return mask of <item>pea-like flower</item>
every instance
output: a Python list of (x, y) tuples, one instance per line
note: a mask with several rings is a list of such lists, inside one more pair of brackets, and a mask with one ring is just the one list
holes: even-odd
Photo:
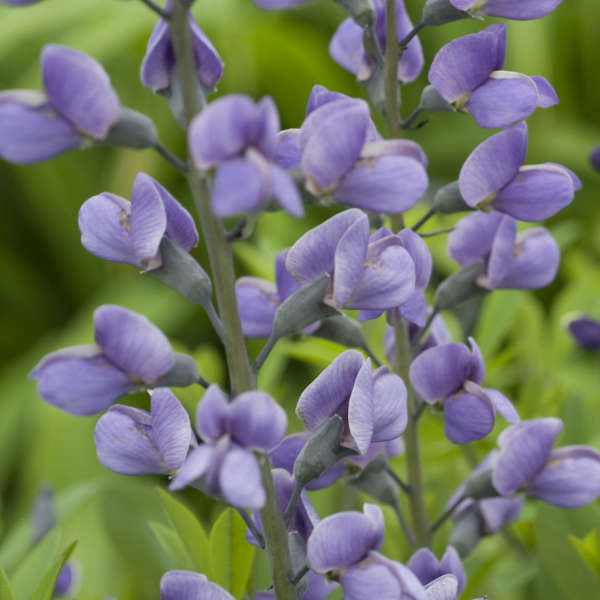
[[(341, 67), (354, 74), (360, 82), (370, 78), (375, 68), (375, 59), (366, 52), (363, 41), (365, 30), (351, 18), (346, 18), (338, 28), (330, 42), (329, 51), (331, 56)], [(422, 48), (419, 39), (415, 36), (408, 44), (398, 63), (397, 76), (399, 81), (406, 83), (415, 80), (421, 71), (424, 61)], [(385, 0), (374, 0), (376, 21), (374, 28), (379, 46), (385, 54), (386, 43), (386, 30)], [(402, 40), (411, 32), (413, 26), (407, 13), (403, 0), (396, 0), (397, 40)]]
[(234, 600), (233, 596), (220, 586), (212, 582), (208, 581), (207, 577), (199, 573), (188, 571), (178, 570), (176, 571), (170, 571), (164, 574), (160, 582), (160, 600)]
[(455, 577), (457, 581), (457, 594), (463, 593), (466, 583), (466, 574), (462, 562), (458, 553), (454, 547), (449, 546), (439, 561), (429, 548), (421, 548), (413, 554), (406, 565), (417, 577), (422, 584), (426, 586), (445, 575), (451, 575)]
[(134, 182), (131, 198), (131, 202), (115, 194), (105, 193), (90, 198), (81, 206), (78, 218), (82, 245), (91, 253), (105, 260), (128, 264), (147, 270), (152, 270), (163, 266), (159, 246), (164, 236), (188, 252), (198, 243), (198, 233), (193, 219), (187, 210), (161, 185), (153, 178), (143, 173), (138, 173)]
[(100, 64), (84, 53), (60, 45), (46, 45), (41, 52), (41, 67), (44, 92), (28, 90), (11, 90), (0, 93), (0, 157), (10, 162), (21, 164), (29, 164), (44, 161), (71, 149), (88, 145), (90, 142), (103, 140), (118, 119), (120, 108), (119, 100), (112, 87), (108, 76)]
[(527, 127), (524, 122), (492, 136), (480, 144), (467, 159), (460, 172), (459, 185), (462, 197), (469, 206), (482, 209), (491, 208), (520, 220), (534, 222), (543, 220), (552, 216), (572, 202), (574, 193), (582, 187), (579, 179), (570, 169), (554, 163), (546, 163), (535, 165), (524, 165), (527, 148)]
[(269, 199), (275, 199), (286, 212), (297, 217), (303, 215), (303, 207), (297, 188), (288, 174), (275, 163), (278, 133), (280, 128), (278, 112), (272, 98), (266, 97), (257, 103), (242, 95), (230, 95), (216, 100), (207, 106), (191, 123), (188, 135), (191, 153), (197, 167), (201, 170), (208, 170), (216, 167), (216, 176), (211, 201), (212, 211), (219, 216), (231, 216), (241, 213), (254, 213), (267, 207)]
[(267, 452), (281, 440), (285, 433), (287, 422), (285, 411), (267, 394), (256, 391), (241, 393), (230, 405), (225, 394), (215, 385), (211, 385), (198, 405), (196, 412), (196, 430), (204, 442), (190, 453), (170, 486), (170, 490), (179, 490), (192, 483), (212, 496), (224, 499), (233, 506), (258, 510), (264, 506), (265, 494), (261, 481), (259, 466), (252, 450)]
[(114, 472), (127, 475), (173, 474), (182, 466), (191, 445), (196, 445), (188, 414), (175, 395), (167, 388), (157, 388), (151, 394), (151, 412), (124, 405), (114, 405), (100, 418), (95, 427), (94, 438), (98, 459), (108, 469)]
[(461, 265), (466, 266), (482, 258), (484, 262), (483, 272), (478, 279), (478, 284), (487, 289), (535, 289), (546, 286), (553, 281), (558, 270), (560, 259), (560, 251), (556, 241), (544, 227), (535, 227), (517, 234), (517, 222), (511, 217), (497, 212), (487, 213), (478, 212), (467, 216), (461, 220), (450, 234), (448, 240), (448, 254)]
[(43, 358), (30, 374), (30, 378), (37, 380), (39, 395), (49, 403), (71, 414), (81, 416), (96, 414), (103, 411), (121, 396), (149, 387), (175, 365), (176, 357), (166, 336), (144, 316), (118, 306), (106, 305), (94, 311), (94, 328), (96, 345), (75, 346), (54, 352)]
[[(149, 39), (146, 51), (141, 67), (140, 76), (143, 85), (158, 93), (170, 95), (174, 80), (175, 58), (168, 22), (160, 18)], [(212, 92), (222, 76), (224, 65), (216, 49), (190, 13), (189, 20), (191, 36), (198, 80), (205, 93)], [(171, 7), (173, 1), (169, 0), (166, 6), (167, 12)]]
[(568, 326), (569, 332), (580, 346), (588, 350), (596, 350), (600, 349), (600, 321), (599, 321), (588, 316), (583, 316), (572, 320), (571, 320)]
[(295, 412), (304, 422), (309, 432), (315, 429), (328, 418), (337, 413), (344, 419), (345, 427), (342, 437), (341, 444), (358, 449), (361, 454), (366, 454), (372, 442), (381, 442), (395, 439), (403, 433), (407, 423), (406, 388), (401, 378), (389, 372), (385, 366), (372, 371), (370, 359), (364, 359), (360, 352), (353, 350), (348, 350), (339, 355), (301, 394)]
[(457, 444), (465, 444), (485, 437), (494, 427), (496, 411), (500, 413), (509, 423), (517, 423), (520, 419), (512, 403), (497, 390), (479, 386), (485, 378), (485, 367), (482, 355), (475, 341), (469, 337), (471, 351), (462, 343), (451, 343), (433, 347), (421, 353), (415, 358), (410, 367), (410, 379), (415, 389), (425, 402), (431, 405), (443, 403), (445, 433), (449, 440)]
[(506, 38), (506, 25), (498, 24), (489, 27), (480, 33), (472, 34), (459, 38), (442, 47), (433, 60), (429, 73), (429, 80), (442, 97), (458, 111), (470, 114), (481, 127), (494, 129), (508, 127), (530, 116), (538, 107), (545, 108), (558, 104), (558, 98), (552, 86), (542, 77), (530, 77), (515, 72), (502, 70), (505, 58)]
[(600, 146), (598, 146), (593, 149), (590, 153), (590, 162), (592, 166), (596, 171), (600, 171)]
[(368, 217), (358, 209), (351, 209), (338, 214), (306, 233), (289, 249), (286, 260), (286, 268), (301, 286), (324, 274), (330, 274), (331, 284), (324, 301), (338, 308), (381, 311), (397, 307), (411, 298), (415, 290), (416, 278), (415, 263), (403, 245), (403, 239), (396, 236), (389, 236), (379, 239), (377, 235), (371, 236)]
[(515, 20), (532, 20), (541, 18), (553, 12), (563, 0), (521, 0), (517, 1), (513, 0), (450, 0), (450, 3), (456, 8), (467, 12), (476, 18), (480, 18), (485, 16), (505, 18)]
[(569, 446), (553, 449), (555, 441), (563, 427), (562, 420), (555, 418), (529, 419), (502, 432), (498, 440), (500, 451), (492, 475), (493, 484), (500, 494), (508, 497), (522, 490), (529, 496), (563, 508), (579, 508), (596, 500), (600, 495), (600, 452), (588, 446)]

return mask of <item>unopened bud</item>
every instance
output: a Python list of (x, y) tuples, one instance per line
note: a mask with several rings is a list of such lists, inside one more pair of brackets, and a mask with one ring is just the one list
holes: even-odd
[(464, 496), (477, 500), (480, 499), (499, 496), (492, 483), (492, 469), (487, 469), (485, 471), (469, 476), (465, 482), (465, 489)]
[(486, 293), (488, 291), (477, 285), (476, 281), (483, 270), (483, 261), (480, 260), (464, 267), (444, 280), (439, 286), (436, 291), (434, 305), (438, 311), (452, 308), (470, 299)]
[(375, 21), (375, 8), (372, 0), (334, 0), (359, 26), (364, 28), (372, 26)]
[(423, 8), (421, 22), (426, 26), (438, 26), (458, 20), (467, 18), (471, 18), (471, 15), (454, 7), (449, 0), (427, 0)]
[(447, 112), (453, 112), (454, 108), (446, 101), (432, 85), (427, 85), (422, 92), (420, 103), (420, 108), (430, 113)]
[(433, 208), (436, 213), (451, 214), (460, 212), (473, 211), (473, 208), (466, 204), (459, 189), (459, 182), (455, 181), (442, 187), (436, 192), (433, 203)]
[(475, 503), (473, 503), (469, 508), (462, 512), (454, 521), (454, 526), (447, 545), (455, 546), (454, 547), (462, 558), (468, 556), (476, 546), (483, 536), (483, 520)]
[(365, 492), (380, 502), (393, 506), (397, 504), (398, 500), (398, 486), (387, 471), (388, 462), (384, 452), (377, 455), (360, 473), (359, 475), (349, 480), (351, 484)]
[(316, 331), (311, 334), (314, 336), (329, 340), (350, 348), (357, 348), (366, 349), (367, 345), (362, 328), (358, 322), (343, 314), (331, 317), (324, 320)]
[(158, 133), (155, 124), (150, 118), (143, 114), (129, 108), (121, 107), (118, 120), (109, 131), (104, 141), (106, 144), (139, 149), (149, 148), (158, 144)]
[(173, 366), (169, 371), (153, 382), (152, 387), (186, 387), (199, 382), (200, 376), (195, 360), (191, 357), (185, 354), (175, 353), (175, 362)]

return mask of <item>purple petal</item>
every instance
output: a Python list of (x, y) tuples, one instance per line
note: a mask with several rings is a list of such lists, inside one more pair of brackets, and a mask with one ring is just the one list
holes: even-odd
[(555, 105), (559, 103), (559, 99), (553, 87), (544, 77), (538, 76), (531, 77), (537, 87), (538, 97), (538, 102), (537, 106), (541, 108), (547, 108)]
[(277, 136), (280, 130), (280, 121), (278, 112), (272, 97), (266, 96), (257, 103), (258, 114), (257, 131), (254, 143), (255, 147), (262, 153), (264, 157), (270, 160), (275, 157), (277, 146)]
[(104, 410), (120, 397), (133, 391), (135, 386), (125, 373), (111, 364), (97, 346), (77, 346), (52, 353), (43, 358), (30, 374), (30, 378), (38, 381), (38, 394), (47, 402), (73, 415), (82, 416), (96, 414)]
[(269, 166), (269, 172), (271, 183), (271, 193), (281, 207), (290, 215), (296, 217), (300, 217), (304, 215), (304, 210), (300, 194), (294, 182), (288, 173), (274, 163)]
[(176, 476), (171, 482), (168, 489), (172, 491), (180, 490), (186, 487), (191, 483), (203, 476), (209, 468), (211, 463), (214, 459), (215, 453), (215, 447), (207, 444), (202, 444), (193, 450), (187, 457), (185, 461), (179, 470)]
[(276, 255), (275, 264), (275, 278), (279, 299), (283, 301), (299, 289), (298, 283), (286, 268), (286, 261), (288, 253), (288, 249), (285, 249), (284, 251)]
[(589, 317), (584, 317), (573, 320), (569, 324), (569, 330), (572, 335), (580, 346), (587, 349), (595, 349), (600, 348), (600, 322)]
[(330, 90), (319, 84), (317, 84), (312, 87), (306, 107), (306, 116), (321, 106), (333, 101), (342, 99), (346, 99), (349, 97), (341, 93), (329, 91)]
[(485, 523), (485, 529), (487, 534), (493, 534), (517, 519), (522, 511), (524, 504), (524, 497), (508, 498), (498, 497), (496, 498), (489, 498), (479, 501), (478, 506)]
[(464, 444), (484, 438), (493, 428), (495, 421), (494, 409), (490, 401), (484, 397), (464, 393), (451, 396), (444, 402), (444, 425), (446, 437), (455, 444)]
[(361, 81), (369, 78), (372, 72), (373, 64), (365, 52), (363, 41), (364, 30), (359, 26), (350, 18), (342, 22), (334, 34), (329, 45), (329, 52), (334, 61), (344, 69), (354, 74)]
[(357, 376), (349, 399), (348, 412), (348, 418), (350, 433), (360, 453), (365, 454), (369, 447), (372, 440), (374, 428), (374, 387), (370, 359), (366, 359)]
[[(482, 393), (490, 400), (496, 412), (502, 415), (504, 419), (512, 425), (517, 424), (520, 420), (518, 413), (510, 400), (497, 390), (490, 388), (480, 388)], [(468, 381), (464, 388), (468, 391), (471, 391), (473, 384)]]
[[(402, 55), (401, 59), (398, 64), (397, 75), (398, 80), (405, 83), (414, 81), (418, 76), (423, 68), (424, 60), (423, 52), (419, 38), (416, 35), (409, 43)], [(397, 40), (399, 41), (405, 38), (413, 29), (413, 25), (406, 10), (403, 0), (396, 0), (397, 28)], [(381, 28), (385, 27), (385, 12), (383, 9), (383, 2), (378, 2), (378, 16), (376, 27)]]
[(292, 474), (294, 463), (299, 453), (304, 446), (307, 440), (307, 435), (303, 432), (289, 435), (282, 439), (280, 443), (273, 447), (269, 452), (270, 461), (273, 468), (283, 469)]
[(422, 585), (412, 571), (400, 563), (391, 560), (376, 552), (370, 552), (369, 558), (377, 564), (385, 565), (400, 584), (401, 598), (404, 600), (426, 600), (425, 590)]
[(307, 429), (313, 430), (331, 415), (335, 414), (336, 410), (349, 399), (353, 389), (355, 380), (364, 362), (362, 354), (355, 350), (348, 350), (339, 355), (301, 394), (296, 409), (296, 413), (304, 422)]
[(469, 371), (467, 377), (471, 382), (480, 383), (485, 379), (485, 365), (482, 354), (479, 347), (473, 338), (469, 336), (468, 341), (472, 352), (470, 362)]
[(233, 447), (227, 454), (223, 462), (219, 478), (219, 482), (223, 495), (229, 503), (236, 507), (245, 509), (260, 510), (264, 506), (266, 498), (262, 485), (260, 472), (258, 464), (252, 452), (238, 447)]
[(340, 581), (344, 591), (344, 600), (363, 600), (370, 597), (380, 600), (397, 600), (404, 597), (400, 583), (393, 574), (386, 566), (375, 564), (368, 564), (364, 566), (349, 569), (343, 573)]
[(175, 59), (168, 24), (164, 19), (160, 19), (152, 32), (147, 44), (146, 53), (141, 65), (140, 76), (142, 84), (156, 92), (170, 87), (175, 63)]
[(439, 566), (441, 573), (454, 575), (456, 577), (458, 584), (458, 594), (462, 593), (466, 585), (466, 573), (463, 564), (459, 555), (455, 548), (453, 546), (449, 546), (440, 560)]
[(118, 98), (112, 87), (108, 76), (100, 64), (88, 55), (63, 46), (53, 45), (46, 45), (41, 52), (41, 64), (44, 87), (54, 108), (80, 130), (97, 139), (103, 139), (117, 119), (120, 105)]
[(230, 413), (227, 397), (216, 384), (212, 384), (205, 393), (202, 399), (197, 405), (195, 419), (196, 430), (202, 439), (207, 442), (216, 443), (227, 431)]
[(232, 596), (222, 588), (216, 584), (208, 581), (204, 575), (195, 572), (179, 570), (181, 571), (170, 571), (164, 574), (160, 583), (160, 600), (234, 600)]
[[(518, 2), (514, 0), (487, 0), (478, 10), (485, 15), (516, 20), (529, 20), (542, 18), (552, 12), (563, 0), (522, 0)], [(479, 4), (478, 0), (450, 0), (453, 5), (461, 10), (466, 10)]]
[(493, 484), (500, 494), (507, 496), (513, 494), (537, 475), (545, 465), (551, 452), (552, 447), (563, 426), (561, 420), (554, 418), (546, 418), (526, 421), (509, 428), (502, 433), (498, 440), (501, 450), (494, 469), (492, 478)]
[(264, 280), (252, 277), (243, 277), (237, 280), (235, 289), (239, 313), (241, 319), (244, 336), (255, 338), (266, 338), (270, 336), (272, 331), (273, 320), (280, 301), (279, 295), (274, 284)]
[(521, 123), (492, 136), (475, 148), (462, 167), (459, 178), (460, 191), (466, 203), (470, 206), (475, 207), (481, 202), (500, 190), (514, 179), (525, 159), (527, 147), (527, 127), (525, 123)]
[(499, 287), (500, 283), (511, 269), (515, 256), (515, 246), (517, 234), (517, 222), (506, 214), (500, 221), (494, 237), (489, 259), (487, 273), (489, 281), (489, 286), (493, 289)]
[(430, 582), (441, 574), (440, 572), (438, 560), (429, 548), (419, 548), (411, 557), (406, 565), (416, 576), (422, 584), (426, 584)]
[(253, 0), (255, 4), (267, 10), (276, 10), (288, 8), (308, 2), (309, 0)]
[(110, 361), (128, 374), (141, 378), (145, 383), (150, 383), (171, 369), (175, 361), (174, 353), (165, 335), (145, 317), (134, 312), (115, 305), (106, 305), (97, 309), (94, 313), (94, 328), (96, 341)]
[(432, 257), (428, 246), (420, 236), (409, 228), (405, 228), (397, 234), (407, 252), (408, 252), (414, 262), (416, 278), (415, 284), (418, 289), (423, 290), (427, 287), (431, 276), (432, 268)]
[(397, 139), (377, 139), (379, 140), (369, 142), (364, 146), (361, 152), (361, 159), (375, 159), (386, 155), (397, 156), (414, 159), (418, 162), (426, 169), (428, 165), (428, 160), (426, 155), (419, 144), (411, 140)]
[(290, 169), (299, 167), (301, 162), (301, 153), (298, 145), (299, 129), (290, 129), (279, 132), (277, 139), (277, 146), (276, 150), (275, 163), (283, 169)]
[(501, 69), (504, 61), (506, 25), (493, 25), (479, 33), (466, 35), (447, 44), (440, 49), (434, 58), (428, 76), (430, 82), (447, 102), (452, 103), (462, 98), (486, 82), (493, 71)]
[(375, 379), (374, 388), (374, 402), (373, 407), (374, 413), (373, 442), (382, 442), (396, 439), (403, 433), (406, 428), (408, 415), (406, 402), (407, 396), (406, 386), (400, 377), (394, 374), (383, 374)]
[(476, 212), (461, 219), (448, 237), (448, 253), (452, 259), (464, 266), (468, 265), (488, 255), (491, 250), (497, 230), (503, 218), (503, 214), (495, 212), (490, 213)]
[(459, 593), (459, 586), (457, 578), (451, 574), (445, 574), (436, 579), (426, 586), (425, 591), (427, 600), (456, 600)]
[(252, 161), (242, 158), (224, 161), (217, 170), (211, 198), (211, 207), (215, 215), (223, 217), (232, 216), (242, 213), (250, 213), (258, 211), (261, 207), (264, 198), (263, 189), (263, 176), (259, 167)]

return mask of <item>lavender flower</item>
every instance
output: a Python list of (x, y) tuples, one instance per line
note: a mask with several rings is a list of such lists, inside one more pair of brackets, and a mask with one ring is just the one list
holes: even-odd
[(284, 210), (296, 217), (303, 215), (302, 203), (298, 191), (289, 175), (275, 163), (279, 117), (274, 102), (270, 97), (266, 97), (256, 104), (249, 98), (241, 95), (231, 95), (215, 100), (192, 121), (188, 134), (191, 152), (197, 167), (202, 170), (217, 169), (211, 204), (214, 213), (219, 216), (230, 216), (240, 213), (252, 213), (264, 209), (271, 198), (275, 199)]
[(1, 0), (3, 3), (16, 6), (27, 5), (36, 3), (42, 0)]
[(487, 289), (535, 289), (546, 286), (553, 281), (558, 270), (560, 259), (560, 250), (552, 236), (545, 228), (537, 227), (517, 233), (517, 222), (511, 217), (497, 212), (487, 213), (480, 212), (469, 215), (461, 220), (450, 234), (448, 240), (448, 254), (461, 265), (466, 266), (482, 259), (484, 260), (484, 269), (478, 280), (478, 284)]
[[(333, 59), (343, 68), (354, 74), (359, 81), (367, 81), (371, 76), (375, 68), (375, 59), (366, 52), (363, 42), (364, 29), (355, 23), (352, 18), (346, 18), (338, 28), (330, 42), (329, 51)], [(398, 64), (398, 80), (404, 83), (416, 80), (423, 66), (423, 53), (419, 39), (415, 37), (409, 43)], [(386, 45), (386, 31), (385, 0), (374, 0), (376, 12), (375, 33), (379, 46), (384, 53)], [(397, 41), (402, 40), (410, 33), (413, 27), (405, 8), (403, 0), (396, 0), (397, 28)]]
[(466, 583), (466, 574), (460, 558), (455, 548), (449, 546), (440, 560), (438, 561), (434, 554), (427, 548), (421, 548), (411, 556), (406, 566), (414, 573), (422, 584), (426, 585), (443, 576), (448, 574), (452, 575), (456, 578), (458, 585), (457, 593), (460, 594), (464, 590)]
[(410, 367), (410, 380), (418, 394), (429, 404), (443, 403), (445, 432), (449, 440), (457, 444), (464, 444), (485, 437), (494, 427), (496, 411), (500, 413), (509, 423), (517, 423), (520, 419), (512, 403), (498, 391), (480, 386), (485, 376), (485, 367), (480, 350), (473, 339), (469, 338), (471, 352), (464, 344), (452, 343), (437, 346), (424, 351), (415, 358)]
[(52, 353), (43, 358), (31, 372), (30, 378), (38, 381), (38, 393), (44, 400), (73, 415), (82, 416), (95, 414), (104, 410), (120, 397), (144, 387), (149, 387), (174, 366), (176, 357), (165, 335), (143, 316), (118, 306), (105, 305), (94, 311), (94, 325), (96, 345), (75, 346)]
[(456, 8), (467, 12), (477, 18), (487, 16), (504, 18), (516, 20), (532, 20), (541, 18), (553, 12), (563, 0), (521, 0), (517, 1), (511, 0), (450, 0), (450, 3)]
[[(170, 95), (174, 80), (175, 57), (168, 22), (160, 18), (149, 39), (146, 51), (141, 67), (140, 76), (143, 85), (158, 93)], [(189, 21), (198, 81), (205, 92), (212, 92), (223, 75), (223, 63), (217, 51), (211, 42), (197, 24), (190, 12)], [(170, 10), (173, 1), (167, 2), (166, 10)]]
[(493, 484), (500, 494), (508, 496), (522, 490), (530, 496), (563, 508), (579, 508), (593, 501), (600, 496), (600, 453), (589, 446), (567, 446), (553, 450), (554, 443), (563, 426), (562, 421), (555, 418), (531, 419), (503, 431), (498, 440), (500, 452), (493, 471), (492, 478)]
[(54, 589), (51, 597), (60, 597), (72, 594), (77, 583), (77, 572), (73, 564), (67, 562), (60, 571), (56, 580)]
[(528, 117), (539, 107), (545, 108), (558, 104), (558, 98), (552, 86), (542, 77), (528, 77), (519, 73), (502, 70), (505, 56), (506, 40), (506, 25), (498, 24), (489, 27), (480, 33), (472, 34), (459, 38), (442, 47), (433, 60), (429, 73), (429, 80), (442, 97), (458, 111), (471, 114), (479, 126), (487, 128), (501, 128), (508, 127)]
[(269, 10), (276, 10), (288, 8), (306, 3), (312, 0), (252, 0), (256, 5), (264, 9)]
[(168, 388), (157, 388), (151, 394), (151, 412), (127, 406), (119, 405), (112, 406), (99, 420), (95, 427), (94, 439), (99, 460), (108, 470), (127, 475), (172, 474), (180, 468), (186, 458), (190, 445), (196, 444), (187, 412), (173, 393)]
[(578, 344), (584, 348), (590, 350), (595, 350), (600, 349), (600, 321), (597, 320), (590, 317), (586, 316), (574, 319), (568, 324), (569, 331)]
[(287, 424), (287, 418), (284, 410), (267, 394), (255, 391), (242, 393), (229, 405), (225, 394), (215, 385), (211, 385), (198, 405), (196, 413), (196, 431), (205, 442), (190, 453), (170, 486), (170, 490), (179, 490), (193, 482), (206, 492), (239, 508), (261, 509), (264, 505), (265, 493), (261, 483), (259, 467), (252, 450), (267, 452), (283, 438)]
[(595, 170), (600, 171), (600, 146), (598, 146), (591, 151), (590, 156), (590, 162), (592, 166)]
[[(307, 577), (307, 585), (302, 600), (325, 600), (338, 585), (334, 582), (328, 582), (325, 577), (310, 570)], [(274, 592), (260, 592), (254, 595), (254, 600), (276, 600)]]
[(389, 372), (385, 366), (372, 372), (370, 359), (365, 359), (358, 351), (348, 350), (339, 355), (301, 394), (296, 409), (296, 414), (304, 421), (306, 428), (310, 431), (314, 430), (329, 417), (335, 414), (341, 415), (345, 422), (345, 429), (341, 444), (357, 448), (361, 454), (365, 454), (372, 443), (392, 440), (401, 435), (407, 425), (406, 388), (401, 378)]
[(160, 583), (160, 600), (235, 600), (230, 594), (218, 585), (209, 581), (204, 575), (195, 572), (179, 570), (180, 571), (170, 571), (164, 574)]
[(100, 64), (85, 54), (63, 46), (48, 45), (43, 48), (41, 55), (42, 76), (45, 92), (25, 90), (11, 90), (0, 93), (0, 157), (10, 162), (25, 164), (41, 162), (71, 149), (87, 145), (92, 141), (104, 139), (118, 118), (120, 107), (118, 98), (111, 86), (109, 78)]
[(403, 238), (396, 236), (387, 236), (381, 239), (378, 234), (371, 235), (367, 216), (358, 209), (351, 209), (338, 214), (304, 234), (289, 250), (286, 259), (286, 268), (301, 286), (326, 273), (331, 275), (331, 285), (324, 301), (338, 308), (380, 311), (396, 307), (409, 300), (415, 291), (416, 275), (415, 264), (409, 253), (403, 246)]
[(133, 186), (131, 202), (112, 193), (103, 193), (87, 200), (82, 206), (79, 212), (79, 225), (82, 245), (92, 254), (108, 261), (130, 264), (148, 271), (163, 266), (159, 248), (162, 238), (166, 237), (188, 252), (198, 243), (198, 233), (193, 219), (186, 209), (161, 185), (153, 178), (143, 173), (138, 173)]
[(527, 148), (527, 127), (525, 123), (521, 123), (489, 138), (479, 145), (468, 158), (462, 167), (459, 178), (460, 191), (466, 203), (473, 208), (492, 208), (524, 221), (538, 221), (551, 217), (573, 201), (575, 191), (581, 189), (581, 182), (574, 173), (565, 167), (552, 163), (545, 163), (537, 165), (523, 165)]

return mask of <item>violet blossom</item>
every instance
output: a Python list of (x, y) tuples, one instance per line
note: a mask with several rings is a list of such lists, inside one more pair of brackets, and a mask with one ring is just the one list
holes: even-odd
[(506, 44), (506, 24), (497, 24), (489, 27), (481, 32), (456, 39), (442, 47), (435, 56), (429, 72), (429, 80), (441, 96), (458, 111), (469, 113), (481, 127), (494, 129), (508, 127), (530, 116), (538, 107), (545, 108), (558, 104), (558, 98), (552, 86), (542, 77), (529, 77), (516, 72), (502, 70), (504, 64)]
[(198, 244), (198, 233), (192, 216), (168, 191), (153, 178), (143, 173), (138, 173), (135, 179), (131, 196), (131, 202), (119, 196), (106, 192), (88, 199), (80, 208), (78, 219), (82, 245), (91, 253), (105, 260), (128, 264), (147, 270), (159, 269), (163, 264), (159, 247), (162, 239), (166, 237), (187, 252)]
[(479, 260), (484, 260), (483, 270), (476, 283), (488, 289), (535, 289), (546, 286), (554, 280), (558, 270), (560, 259), (560, 251), (557, 243), (548, 231), (542, 227), (536, 227), (517, 233), (517, 221), (510, 216), (497, 212), (486, 213), (479, 212), (465, 216), (448, 236), (448, 255), (464, 267)]
[(122, 307), (105, 304), (94, 311), (94, 328), (96, 345), (75, 346), (54, 352), (45, 356), (31, 372), (30, 378), (37, 380), (39, 394), (44, 400), (73, 415), (82, 416), (95, 414), (103, 411), (120, 397), (146, 387), (152, 387), (155, 382), (175, 365), (176, 357), (165, 335), (145, 317)]
[(165, 573), (161, 579), (160, 584), (160, 600), (234, 600), (233, 596), (220, 586), (212, 582), (208, 581), (207, 577), (199, 573), (189, 571), (178, 570)]
[(527, 127), (524, 122), (492, 136), (480, 144), (467, 159), (460, 172), (459, 181), (461, 196), (470, 207), (482, 209), (493, 209), (524, 221), (540, 221), (550, 217), (571, 203), (574, 197), (574, 193), (582, 187), (579, 179), (570, 169), (554, 163), (546, 163), (535, 165), (524, 165), (527, 148)]
[(382, 367), (373, 371), (370, 359), (364, 359), (360, 352), (353, 350), (348, 350), (339, 355), (301, 394), (296, 409), (296, 414), (304, 421), (306, 428), (310, 431), (314, 430), (330, 416), (337, 414), (343, 418), (345, 426), (341, 443), (351, 448), (356, 448), (363, 455), (368, 451), (371, 443), (393, 440), (403, 433), (407, 423), (406, 388), (401, 378)]
[(480, 18), (485, 16), (505, 18), (515, 20), (532, 20), (541, 18), (553, 12), (558, 5), (561, 4), (562, 0), (453, 0), (449, 0), (452, 5), (456, 8), (467, 12), (476, 18)]
[(598, 146), (591, 151), (590, 156), (590, 162), (592, 166), (596, 171), (600, 171), (600, 146)]
[(304, 214), (300, 196), (290, 176), (275, 163), (279, 117), (274, 102), (269, 96), (256, 103), (244, 95), (230, 95), (218, 99), (208, 105), (191, 123), (188, 134), (191, 153), (197, 168), (204, 171), (216, 168), (215, 180), (211, 201), (212, 211), (219, 216), (231, 216), (242, 213), (254, 213), (267, 207), (269, 199), (275, 199), (284, 210), (296, 218)]
[(584, 316), (574, 319), (569, 323), (568, 328), (571, 335), (580, 346), (588, 350), (596, 350), (600, 349), (600, 321), (587, 316)]
[(471, 351), (462, 343), (451, 343), (433, 347), (421, 353), (413, 360), (409, 371), (411, 383), (424, 401), (431, 405), (438, 403), (443, 404), (445, 433), (449, 440), (457, 444), (465, 444), (482, 438), (489, 434), (494, 425), (497, 411), (510, 423), (518, 423), (519, 417), (512, 403), (497, 390), (479, 386), (485, 378), (485, 367), (481, 353), (473, 338), (469, 338)]
[(119, 100), (105, 71), (99, 63), (84, 53), (60, 45), (45, 45), (41, 53), (41, 66), (44, 92), (29, 90), (10, 90), (0, 93), (0, 156), (5, 160), (19, 164), (29, 164), (44, 161), (73, 148), (84, 147), (94, 141), (103, 140), (118, 119), (120, 108)]
[(426, 586), (435, 580), (445, 575), (453, 575), (457, 581), (457, 594), (461, 594), (466, 585), (466, 574), (461, 559), (454, 547), (449, 546), (439, 561), (429, 548), (421, 548), (413, 554), (406, 565), (417, 577), (422, 584)]
[(223, 499), (235, 507), (257, 509), (264, 507), (265, 493), (261, 482), (259, 466), (252, 450), (267, 452), (281, 440), (286, 431), (287, 419), (285, 411), (267, 394), (257, 391), (243, 392), (229, 404), (226, 395), (214, 384), (209, 387), (196, 409), (196, 430), (204, 442), (190, 453), (170, 486), (170, 490), (179, 490), (192, 483), (212, 496)]
[(252, 0), (256, 5), (264, 9), (269, 10), (276, 10), (288, 8), (307, 3), (312, 0)]
[[(307, 578), (307, 585), (302, 600), (325, 600), (338, 585), (334, 582), (330, 582), (323, 576), (311, 571), (309, 571)], [(254, 595), (254, 600), (276, 600), (274, 592), (268, 591), (270, 592), (260, 592)]]

